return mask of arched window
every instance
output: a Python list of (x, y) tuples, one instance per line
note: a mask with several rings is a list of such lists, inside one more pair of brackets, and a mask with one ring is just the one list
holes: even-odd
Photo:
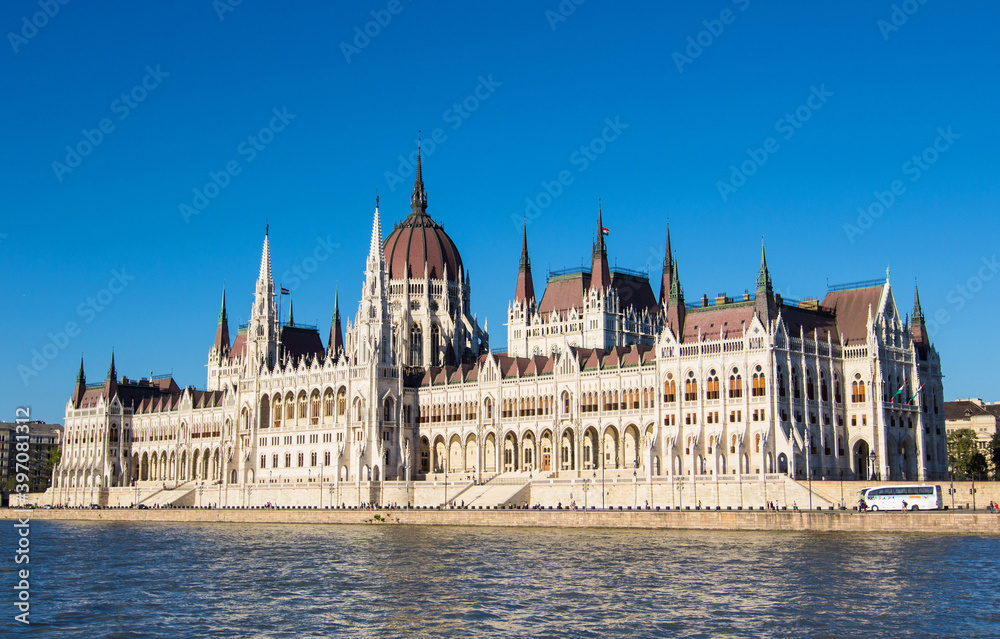
[(422, 331), (420, 326), (418, 323), (414, 323), (410, 329), (410, 364), (413, 366), (423, 366), (422, 355)]
[(752, 380), (752, 397), (761, 397), (766, 396), (766, 385), (765, 378), (760, 365), (756, 365)]
[(295, 417), (295, 403), (293, 395), (289, 392), (285, 398), (285, 418), (286, 422), (292, 422)]
[(742, 378), (737, 369), (734, 369), (729, 381), (729, 391), (728, 395), (730, 399), (737, 399), (742, 398)]
[(824, 403), (829, 401), (829, 389), (828, 382), (825, 375), (825, 371), (820, 371), (820, 391), (821, 399)]
[(834, 376), (834, 398), (836, 403), (838, 404), (842, 402), (841, 387), (840, 382), (839, 375), (835, 373)]
[(707, 379), (706, 390), (706, 400), (714, 400), (719, 399), (720, 395), (719, 384), (719, 380), (715, 370), (713, 368), (709, 374), (709, 378)]
[(806, 392), (808, 400), (815, 400), (815, 386), (813, 378), (812, 371), (807, 369), (806, 374)]
[(273, 397), (272, 405), (273, 427), (277, 428), (280, 427), (282, 419), (282, 407), (281, 398), (278, 394)]
[(320, 394), (318, 390), (314, 390), (311, 395), (310, 400), (310, 424), (318, 424), (320, 416)]
[(384, 402), (383, 413), (383, 421), (389, 422), (393, 421), (394, 417), (394, 403), (392, 397), (387, 397)]
[(779, 365), (776, 370), (777, 376), (777, 384), (778, 388), (779, 396), (783, 397), (787, 394), (784, 375), (783, 367)]
[(299, 422), (306, 423), (307, 415), (307, 399), (306, 395), (304, 391), (301, 391), (298, 397), (298, 414)]
[(571, 394), (567, 391), (563, 391), (562, 395), (563, 405), (563, 414), (569, 415), (571, 411)]
[(698, 397), (697, 381), (694, 377), (694, 373), (689, 371), (688, 378), (685, 382), (685, 401), (696, 401)]
[(797, 369), (794, 365), (791, 370), (791, 384), (793, 393), (793, 397), (797, 399), (801, 397), (801, 390), (799, 374)]
[(664, 397), (663, 399), (665, 403), (672, 403), (676, 402), (676, 383), (672, 378), (672, 374), (668, 373), (667, 378), (664, 384)]
[(441, 366), (441, 343), (440, 328), (437, 324), (433, 324), (431, 330), (431, 362), (433, 366)]
[(327, 388), (324, 394), (323, 409), (323, 414), (324, 418), (333, 416), (334, 412), (334, 395), (332, 389)]
[(343, 386), (337, 390), (337, 416), (344, 416), (346, 412), (346, 390)]

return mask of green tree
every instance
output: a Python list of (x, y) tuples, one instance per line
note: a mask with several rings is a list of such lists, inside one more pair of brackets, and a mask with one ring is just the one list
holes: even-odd
[(975, 451), (970, 459), (968, 471), (971, 478), (975, 480), (982, 480), (987, 478), (988, 467), (986, 458), (980, 451)]
[(948, 449), (949, 457), (953, 459), (953, 468), (957, 478), (962, 478), (967, 474), (971, 472), (970, 466), (973, 456), (977, 451), (977, 437), (975, 431), (971, 429), (965, 428), (954, 431), (948, 435)]

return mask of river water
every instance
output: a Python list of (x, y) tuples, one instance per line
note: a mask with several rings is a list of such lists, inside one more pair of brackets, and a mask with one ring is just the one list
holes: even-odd
[[(1000, 538), (903, 535), (389, 526), (31, 522), (31, 635), (59, 637), (513, 637), (995, 637), (1000, 636)], [(0, 622), (1, 636), (16, 628), (14, 603), (8, 603)], [(2, 544), (12, 550), (16, 545), (11, 522), (0, 522)], [(4, 592), (10, 593), (14, 582), (13, 560), (3, 561)]]

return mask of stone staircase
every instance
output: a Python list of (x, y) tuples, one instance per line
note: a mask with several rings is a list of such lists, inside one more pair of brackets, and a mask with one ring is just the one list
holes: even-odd
[[(197, 494), (198, 482), (192, 480), (173, 487), (164, 487), (150, 494), (142, 496), (139, 503), (151, 508), (157, 507), (161, 508), (171, 506), (192, 506), (197, 505)], [(213, 486), (206, 484), (204, 494), (205, 502), (211, 501), (211, 495), (217, 494), (218, 485)]]
[(485, 483), (480, 485), (471, 486), (461, 493), (457, 495), (455, 499), (449, 499), (450, 504), (460, 504), (464, 501), (465, 507), (492, 507), (512, 503), (522, 503), (527, 498), (527, 494), (521, 500), (519, 495), (523, 490), (526, 494), (533, 477), (526, 473), (506, 473), (497, 476)]

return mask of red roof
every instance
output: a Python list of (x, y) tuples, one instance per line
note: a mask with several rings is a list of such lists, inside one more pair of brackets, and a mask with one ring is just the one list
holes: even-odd
[(433, 221), (427, 214), (418, 212), (410, 215), (389, 234), (382, 246), (388, 267), (390, 279), (403, 279), (407, 277), (420, 278), (424, 276), (425, 263), (429, 278), (440, 279), (444, 278), (446, 269), (448, 281), (457, 282), (462, 261), (457, 248), (442, 226)]
[(873, 315), (878, 311), (879, 303), (884, 285), (837, 291), (828, 293), (822, 302), (822, 306), (832, 309), (836, 315), (836, 325), (846, 344), (866, 342), (867, 336), (867, 321), (870, 308)]

